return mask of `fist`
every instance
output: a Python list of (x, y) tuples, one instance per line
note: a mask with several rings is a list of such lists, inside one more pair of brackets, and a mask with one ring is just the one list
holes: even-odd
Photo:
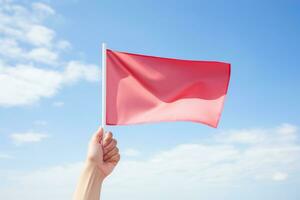
[(89, 162), (96, 165), (99, 170), (100, 173), (103, 178), (107, 177), (113, 170), (119, 162), (120, 158), (119, 150), (117, 146), (117, 141), (113, 137), (112, 133), (110, 132), (104, 135), (104, 131), (102, 127), (100, 127), (93, 136), (90, 141), (89, 145), (87, 159), (88, 157), (87, 162)]

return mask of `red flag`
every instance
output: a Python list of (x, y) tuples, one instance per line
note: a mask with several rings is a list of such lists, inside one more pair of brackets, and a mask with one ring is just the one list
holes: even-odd
[(113, 125), (120, 125), (168, 121), (190, 121), (203, 123), (213, 127), (217, 127), (223, 107), (225, 97), (227, 92), (230, 76), (230, 64), (221, 62), (203, 61), (195, 61), (156, 57), (106, 50), (107, 61), (106, 98), (106, 124)]

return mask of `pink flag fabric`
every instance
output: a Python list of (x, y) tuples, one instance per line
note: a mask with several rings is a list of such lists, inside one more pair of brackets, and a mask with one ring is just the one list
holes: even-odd
[(107, 49), (106, 54), (107, 71), (106, 84), (106, 124), (111, 125), (122, 125), (169, 121), (191, 121), (205, 124), (217, 128), (224, 102), (226, 96), (230, 78), (230, 64), (221, 62), (205, 61), (196, 61), (165, 58), (121, 52), (114, 51)]

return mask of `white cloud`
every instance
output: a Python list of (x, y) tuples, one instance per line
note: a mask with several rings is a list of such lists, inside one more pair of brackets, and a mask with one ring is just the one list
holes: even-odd
[(0, 66), (0, 105), (4, 106), (8, 106), (25, 105), (31, 104), (37, 101), (43, 97), (50, 97), (54, 95), (60, 88), (63, 81), (63, 78), (61, 73), (57, 71), (42, 69), (31, 66), (19, 65), (15, 67), (6, 67)]
[(286, 173), (280, 172), (276, 172), (272, 175), (272, 179), (275, 181), (283, 181), (287, 179), (288, 178), (288, 174)]
[(277, 128), (277, 130), (279, 133), (288, 135), (295, 134), (297, 132), (298, 128), (296, 126), (289, 124), (286, 123), (282, 125)]
[[(2, 1), (0, 7), (0, 91), (0, 106), (15, 106), (30, 105), (38, 101), (42, 98), (51, 97), (55, 95), (62, 87), (76, 83), (80, 80), (93, 82), (99, 80), (99, 70), (97, 66), (80, 61), (62, 60), (63, 56), (59, 55), (65, 50), (70, 48), (71, 44), (66, 40), (58, 38), (56, 31), (44, 24), (45, 18), (50, 16), (55, 15), (55, 10), (45, 3), (33, 3), (30, 7), (18, 4), (11, 1)], [(56, 67), (50, 69), (49, 67)]]
[(57, 48), (61, 50), (63, 50), (70, 49), (72, 45), (67, 41), (66, 40), (62, 40), (57, 43)]
[(64, 102), (60, 101), (55, 101), (55, 103), (54, 101), (52, 105), (55, 107), (63, 107), (64, 106)]
[(266, 139), (264, 135), (264, 131), (262, 130), (241, 130), (237, 132), (236, 131), (226, 132), (226, 136), (225, 137), (221, 135), (220, 139), (224, 142), (231, 143), (251, 144), (255, 144), (261, 142), (262, 142)]
[(23, 51), (19, 46), (17, 42), (13, 39), (9, 39), (8, 38), (4, 39), (0, 39), (0, 54), (6, 57), (11, 58), (17, 58), (23, 55)]
[(11, 38), (15, 39), (21, 42), (25, 42), (29, 44), (38, 45), (50, 45), (50, 42), (54, 39), (55, 35), (55, 31), (47, 27), (42, 24), (45, 16), (42, 16), (40, 10), (35, 9), (31, 10), (23, 6), (10, 2), (5, 2), (1, 4), (0, 13), (0, 32), (4, 37)]
[(61, 71), (55, 70), (38, 68), (31, 65), (18, 65), (15, 67), (7, 67), (0, 64), (0, 106), (8, 106), (29, 105), (36, 102), (41, 98), (46, 97), (51, 97), (57, 93), (60, 88), (67, 84), (74, 83), (78, 82), (80, 80), (95, 81), (99, 78), (98, 73), (99, 74), (97, 66), (91, 65), (86, 65), (78, 61), (73, 61), (70, 66), (69, 63), (65, 70)]
[(46, 64), (51, 65), (57, 65), (58, 54), (55, 52), (49, 49), (42, 47), (38, 48), (34, 48), (29, 51), (24, 51), (24, 49), (20, 48), (19, 44), (13, 39), (3, 39), (1, 40), (0, 41), (0, 53), (3, 57), (2, 59), (6, 60), (15, 59), (15, 61), (34, 61), (34, 62)]
[[(8, 184), (0, 187), (0, 199), (4, 199), (15, 200), (19, 199), (26, 200), (41, 200), (39, 199), (48, 200), (61, 200), (72, 199), (72, 193), (76, 185), (77, 179), (82, 167), (82, 163), (72, 163), (74, 164), (61, 165), (57, 166), (34, 171), (29, 173), (22, 173), (18, 172), (6, 171), (0, 172), (0, 179), (3, 180), (7, 178), (15, 184), (13, 185)], [(15, 188), (15, 186), (20, 187), (19, 189)]]
[(237, 130), (227, 131), (223, 133), (216, 136), (216, 140), (222, 143), (229, 143), (245, 145), (265, 145), (288, 144), (296, 142), (297, 142), (297, 131), (298, 131), (297, 127), (289, 124), (283, 124), (278, 127), (277, 127), (270, 129), (249, 129)]
[(50, 46), (53, 39), (55, 35), (55, 32), (52, 30), (44, 26), (38, 25), (34, 25), (30, 27), (30, 28), (26, 34), (26, 36), (31, 43), (35, 45), (43, 45)]
[(132, 148), (127, 148), (129, 149), (125, 149), (122, 153), (121, 151), (122, 155), (129, 157), (136, 157), (140, 155), (141, 153), (141, 152), (137, 150)]
[(5, 153), (0, 153), (0, 159), (11, 159), (14, 157), (10, 155)]
[(32, 4), (32, 8), (36, 11), (41, 13), (42, 14), (46, 14), (51, 15), (55, 14), (55, 10), (48, 5), (40, 2), (36, 2)]
[(57, 53), (53, 52), (46, 48), (34, 48), (36, 49), (32, 49), (28, 54), (28, 58), (33, 60), (39, 62), (47, 64), (55, 64), (58, 58), (58, 57)]
[(25, 143), (36, 143), (41, 141), (49, 137), (48, 135), (43, 133), (30, 132), (26, 132), (24, 133), (14, 133), (10, 135), (11, 140), (16, 144), (19, 145)]
[(78, 80), (83, 79), (90, 81), (98, 81), (100, 78), (99, 68), (95, 65), (87, 64), (77, 61), (70, 61), (66, 66), (65, 77), (65, 81), (71, 83), (72, 83)]
[[(214, 200), (222, 198), (222, 192), (229, 194), (235, 193), (237, 188), (240, 190), (247, 188), (249, 183), (260, 191), (264, 184), (267, 183), (269, 187), (276, 186), (277, 182), (283, 181), (287, 182), (290, 180), (292, 184), (300, 178), (296, 176), (289, 176), (289, 174), (299, 174), (300, 170), (300, 145), (297, 137), (292, 141), (280, 143), (280, 131), (287, 124), (271, 129), (259, 129), (265, 133), (265, 140), (273, 141), (263, 144), (259, 141), (257, 144), (252, 143), (242, 148), (235, 142), (229, 143), (225, 139), (223, 143), (213, 137), (207, 142), (191, 144), (184, 144), (162, 151), (147, 158), (139, 158), (135, 160), (123, 158), (111, 177), (106, 180), (102, 192), (102, 199), (127, 199), (133, 200), (170, 199), (177, 200), (185, 198), (188, 199), (209, 199)], [(74, 190), (76, 181), (80, 173), (82, 163), (73, 163), (75, 164), (61, 165), (40, 170), (16, 175), (8, 178), (3, 177), (2, 179), (10, 182), (14, 186), (6, 187), (0, 187), (0, 198), (13, 200), (18, 199), (30, 200), (41, 199), (47, 200), (54, 199), (59, 200), (70, 199)], [(234, 131), (226, 131), (222, 133), (222, 137), (231, 137)], [(234, 133), (239, 135), (239, 130), (235, 130)], [(251, 132), (258, 130), (247, 129)], [(246, 130), (241, 130), (243, 134)], [(253, 192), (253, 188), (249, 192)], [(51, 187), (51, 191), (47, 190)], [(277, 129), (278, 132), (274, 134)]]
[[(14, 47), (18, 46), (23, 51), (19, 51), (14, 55), (23, 58), (23, 52), (29, 51), (37, 46), (41, 47), (48, 48), (49, 51), (53, 51), (53, 47), (59, 49), (70, 45), (68, 41), (57, 38), (55, 30), (45, 25), (44, 21), (46, 17), (50, 14), (55, 14), (55, 11), (49, 6), (43, 3), (32, 3), (32, 9), (12, 2), (4, 1), (0, 7), (0, 35), (3, 41), (14, 41), (9, 43), (10, 47)], [(23, 45), (25, 42), (26, 46)]]

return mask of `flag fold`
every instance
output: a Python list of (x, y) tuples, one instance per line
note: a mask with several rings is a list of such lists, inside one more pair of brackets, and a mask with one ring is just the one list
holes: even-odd
[(106, 55), (107, 70), (106, 83), (106, 124), (111, 125), (121, 125), (168, 121), (192, 121), (206, 124), (213, 127), (217, 127), (223, 107), (224, 102), (227, 92), (230, 76), (230, 64), (221, 62), (205, 61), (196, 61), (165, 58), (113, 51), (107, 48)]

